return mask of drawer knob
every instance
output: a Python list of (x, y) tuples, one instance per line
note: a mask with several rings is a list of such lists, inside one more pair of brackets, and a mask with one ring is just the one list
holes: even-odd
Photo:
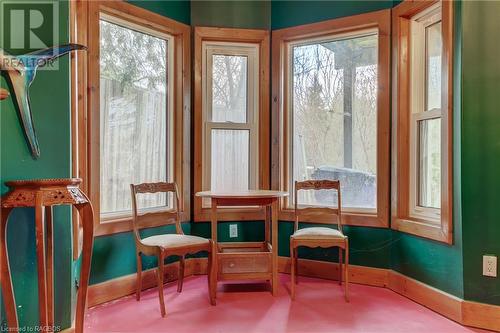
[(229, 267), (232, 268), (236, 265), (232, 262), (230, 264), (229, 262)]

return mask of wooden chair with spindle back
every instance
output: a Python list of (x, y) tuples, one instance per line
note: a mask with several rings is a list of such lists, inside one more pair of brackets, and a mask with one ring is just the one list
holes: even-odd
[[(295, 181), (294, 198), (294, 210), (295, 214), (294, 228), (294, 232), (290, 239), (291, 271), (291, 298), (295, 299), (295, 284), (297, 283), (298, 263), (298, 247), (302, 246), (312, 248), (320, 247), (322, 248), (339, 247), (339, 284), (342, 285), (342, 276), (344, 273), (345, 287), (345, 300), (349, 302), (348, 291), (348, 270), (349, 258), (348, 237), (343, 234), (342, 229), (341, 206), (341, 199), (340, 182), (337, 180), (307, 180), (305, 181)], [(336, 190), (337, 194), (337, 208), (325, 207), (313, 207), (299, 208), (298, 201), (298, 192), (301, 190)], [(299, 223), (300, 217), (309, 214), (332, 214), (332, 224), (335, 224), (334, 217), (337, 216), (337, 221), (338, 229), (323, 227), (308, 227), (299, 229)], [(342, 263), (342, 249), (345, 253), (345, 258), (344, 269)]]
[[(210, 281), (214, 278), (211, 273), (212, 255), (212, 240), (190, 235), (184, 235), (180, 222), (179, 197), (176, 183), (156, 182), (158, 183), (145, 183), (134, 185), (130, 185), (132, 197), (133, 219), (133, 228), (135, 236), (137, 267), (136, 297), (139, 302), (142, 285), (142, 262), (141, 255), (153, 256), (157, 256), (158, 260), (157, 278), (160, 306), (160, 310), (163, 318), (166, 314), (163, 293), (164, 263), (164, 259), (170, 256), (178, 256), (180, 259), (177, 291), (182, 292), (184, 272), (184, 257), (188, 254), (193, 254), (204, 251), (208, 252), (208, 286), (210, 286)], [(148, 193), (152, 194), (159, 193), (173, 193), (174, 196), (175, 208), (164, 213), (166, 224), (175, 224), (176, 234), (164, 234), (141, 238), (139, 231), (141, 219), (142, 220), (152, 213), (146, 213), (140, 214), (137, 205), (137, 194), (143, 194)], [(209, 297), (211, 305), (215, 305), (215, 299), (209, 288)]]

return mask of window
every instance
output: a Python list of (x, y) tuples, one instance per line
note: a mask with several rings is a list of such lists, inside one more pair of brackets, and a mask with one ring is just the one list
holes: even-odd
[[(83, 187), (93, 203), (96, 217), (96, 234), (100, 235), (131, 230), (131, 208), (129, 184), (134, 183), (163, 181), (176, 182), (179, 188), (181, 216), (183, 220), (190, 220), (190, 182), (189, 178), (190, 144), (190, 27), (122, 1), (76, 1), (72, 8), (76, 9), (72, 15), (72, 41), (88, 46), (88, 53), (73, 59), (72, 79), (75, 87), (72, 110), (73, 158), (73, 175), (84, 179)], [(142, 196), (140, 206), (144, 211), (142, 227), (153, 227), (164, 223), (165, 214), (170, 208), (172, 198), (163, 194)]]
[[(102, 14), (100, 21), (100, 176), (100, 219), (110, 219), (131, 215), (130, 185), (145, 182), (172, 181), (172, 100), (169, 85), (172, 80), (171, 60), (173, 43), (170, 36), (157, 34), (143, 29), (129, 27), (124, 23), (112, 16)], [(166, 208), (170, 205), (165, 194), (142, 195), (138, 204), (140, 208), (151, 209)]]
[[(262, 30), (255, 30), (195, 27), (195, 116), (194, 149), (195, 153), (194, 192), (206, 190), (221, 191), (238, 191), (269, 188), (269, 66), (269, 32)], [(228, 207), (219, 211), (219, 220), (251, 220), (262, 219), (264, 213), (261, 208), (243, 207)], [(194, 197), (194, 221), (209, 221), (210, 201)]]
[(393, 186), (393, 194), (396, 214), (393, 220), (393, 227), (399, 230), (442, 241), (451, 242), (451, 176), (452, 172), (450, 160), (451, 124), (451, 3), (435, 1), (418, 3), (404, 2), (396, 7), (393, 18), (394, 28), (400, 33), (395, 42), (397, 58), (396, 64), (395, 93), (393, 97), (396, 101), (394, 133), (395, 137), (394, 162), (396, 177)]
[[(389, 144), (389, 92), (387, 88), (389, 81), (389, 57), (390, 11), (381, 11), (275, 31), (273, 36), (275, 56), (273, 66), (279, 69), (273, 76), (274, 113), (279, 115), (273, 119), (273, 142), (278, 142), (273, 147), (274, 156), (273, 167), (273, 187), (288, 191), (291, 196), (283, 200), (280, 215), (281, 220), (293, 220), (294, 182), (309, 179), (323, 179), (340, 180), (345, 224), (379, 226), (388, 226), (389, 162), (388, 158)], [(335, 194), (325, 192), (310, 193), (303, 191), (298, 199), (299, 204), (310, 206), (336, 206)], [(309, 222), (321, 222), (329, 216), (310, 216)]]
[[(258, 189), (258, 113), (259, 109), (258, 96), (258, 88), (259, 48), (257, 44), (230, 43), (232, 44), (205, 42), (203, 46), (203, 95), (204, 143), (205, 147), (204, 156), (203, 189), (215, 191), (238, 191), (254, 189)], [(210, 207), (210, 203), (208, 199), (203, 206)]]
[[(291, 176), (289, 188), (293, 188), (294, 182), (310, 179), (321, 179), (340, 180), (342, 189), (343, 210), (377, 212), (377, 183), (376, 179), (377, 155), (377, 95), (378, 33), (376, 29), (364, 32), (317, 41), (303, 41), (291, 44), (290, 61), (291, 65), (290, 100), (293, 117), (290, 117), (290, 152), (289, 167)], [(331, 194), (318, 192), (313, 196), (307, 191), (301, 191), (300, 204), (325, 206), (336, 205)], [(293, 197), (288, 205), (293, 206)]]

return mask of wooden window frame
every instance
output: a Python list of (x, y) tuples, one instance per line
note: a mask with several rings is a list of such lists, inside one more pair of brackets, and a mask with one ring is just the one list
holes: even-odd
[[(202, 182), (204, 170), (203, 151), (204, 141), (203, 128), (204, 124), (203, 115), (203, 79), (202, 74), (203, 42), (251, 43), (259, 45), (258, 110), (258, 160), (258, 189), (269, 189), (270, 178), (269, 173), (269, 137), (270, 127), (269, 104), (269, 74), (270, 62), (269, 57), (270, 39), (269, 32), (264, 30), (206, 27), (195, 27), (194, 32), (194, 193), (204, 190)], [(218, 208), (218, 219), (222, 221), (251, 220), (262, 220), (266, 216), (263, 208), (242, 207)], [(210, 221), (210, 208), (203, 207), (201, 198), (193, 196), (194, 212), (194, 222)]]
[(441, 1), (441, 15), (443, 42), (441, 92), (441, 196), (440, 219), (436, 224), (436, 220), (412, 214), (412, 190), (417, 184), (412, 185), (411, 164), (412, 158), (410, 137), (411, 127), (411, 87), (409, 83), (411, 79), (411, 51), (410, 26), (411, 18), (433, 6), (440, 1), (405, 1), (394, 8), (392, 13), (393, 47), (393, 73), (392, 156), (391, 225), (393, 229), (442, 242), (449, 244), (453, 244), (452, 201), (453, 196), (452, 189), (453, 172), (452, 159), (452, 119), (453, 73), (453, 1)]
[[(100, 152), (99, 147), (100, 133), (99, 58), (99, 24), (100, 12), (159, 33), (171, 36), (174, 44), (173, 57), (173, 116), (173, 180), (178, 184), (180, 199), (181, 221), (190, 221), (190, 106), (191, 101), (190, 38), (191, 27), (189, 26), (122, 1), (92, 1), (78, 0), (72, 1), (71, 20), (71, 41), (88, 46), (88, 52), (79, 58), (72, 58), (72, 77), (73, 89), (72, 116), (73, 175), (84, 180), (82, 187), (88, 194), (93, 204), (95, 215), (95, 235), (99, 236), (132, 230), (132, 216), (103, 221), (100, 217)], [(141, 227), (145, 228), (163, 225), (167, 210), (150, 212)]]
[[(389, 227), (389, 194), (390, 160), (389, 156), (390, 148), (390, 43), (391, 27), (390, 10), (382, 10), (373, 12), (283, 29), (272, 31), (272, 76), (273, 80), (272, 99), (272, 164), (271, 173), (273, 189), (291, 192), (287, 168), (289, 156), (288, 147), (289, 138), (288, 119), (291, 111), (288, 107), (289, 93), (287, 87), (289, 61), (287, 56), (290, 44), (297, 41), (345, 34), (370, 29), (378, 29), (378, 80), (377, 103), (377, 213), (365, 212), (342, 212), (343, 223), (347, 225), (378, 227)], [(294, 211), (286, 206), (286, 199), (282, 199), (280, 203), (279, 219), (286, 221), (294, 221)], [(329, 214), (315, 214), (303, 217), (303, 222), (318, 223), (329, 222)]]

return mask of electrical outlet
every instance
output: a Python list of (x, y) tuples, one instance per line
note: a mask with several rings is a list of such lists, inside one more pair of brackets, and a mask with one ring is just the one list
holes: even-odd
[(483, 258), (483, 275), (486, 276), (493, 277), (497, 277), (497, 257), (492, 255), (484, 255)]
[(230, 224), (229, 227), (229, 236), (230, 238), (234, 238), (238, 237), (238, 231), (237, 224)]

